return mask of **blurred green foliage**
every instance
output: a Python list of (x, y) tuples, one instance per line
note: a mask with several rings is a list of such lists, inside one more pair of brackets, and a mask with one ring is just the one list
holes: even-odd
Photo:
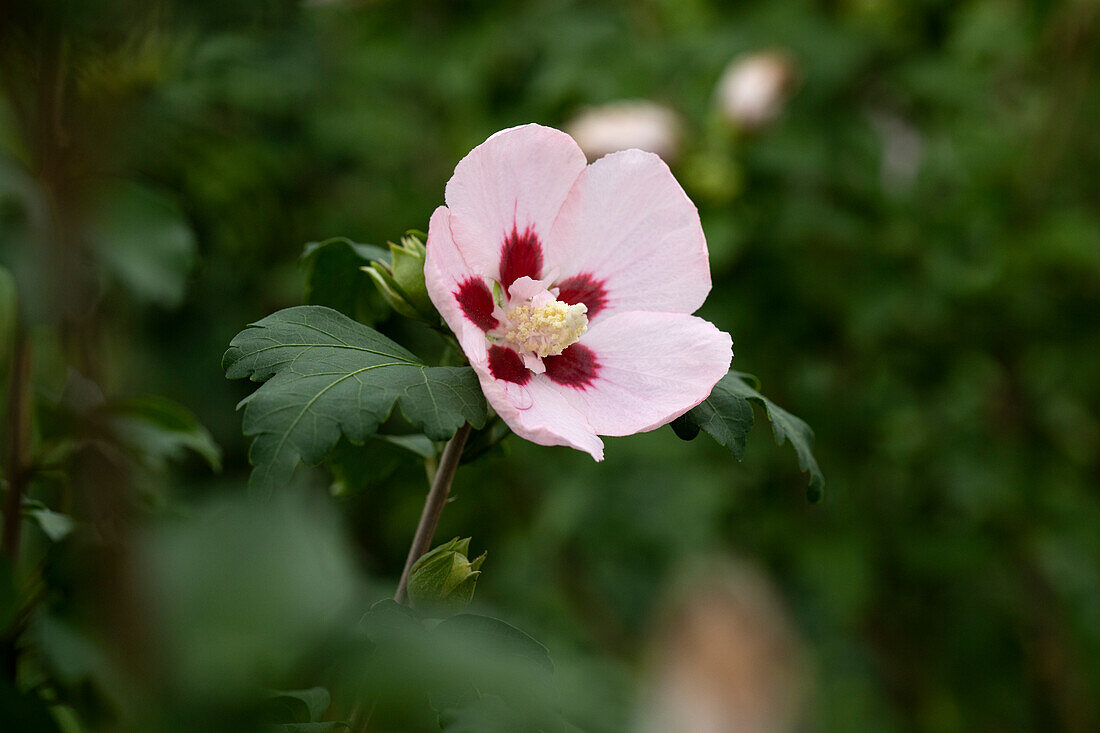
[[(4, 664), (19, 657), (15, 687), (5, 673), (0, 703), (26, 730), (205, 729), (247, 730), (256, 723), (333, 726), (382, 683), (390, 695), (376, 710), (377, 729), (515, 730), (516, 712), (491, 693), (436, 720), (413, 703), (443, 658), (414, 661), (388, 676), (365, 662), (373, 640), (355, 621), (394, 584), (424, 497), (424, 470), (404, 447), (374, 439), (362, 450), (341, 442), (330, 468), (303, 474), (304, 494), (253, 505), (243, 489), (248, 469), (236, 405), (251, 386), (223, 380), (219, 355), (242, 326), (307, 297), (302, 244), (338, 236), (380, 245), (426, 223), (458, 158), (497, 129), (531, 120), (560, 127), (583, 106), (627, 98), (656, 99), (684, 116), (686, 156), (675, 171), (700, 209), (711, 252), (714, 289), (701, 314), (735, 336), (735, 368), (759, 376), (765, 393), (812, 424), (830, 489), (821, 505), (809, 505), (790, 448), (755, 430), (741, 466), (719, 445), (674, 440), (670, 429), (609, 442), (606, 462), (510, 440), (460, 471), (438, 537), (470, 536), (490, 553), (474, 603), (531, 633), (550, 648), (560, 712), (581, 730), (627, 730), (647, 622), (682, 562), (701, 553), (732, 552), (755, 559), (780, 583), (818, 671), (808, 731), (1090, 731), (1100, 727), (1100, 265), (1100, 9), (1081, 0), (754, 1), (656, 0), (193, 2), (9, 1), (0, 8), (0, 263), (13, 272), (35, 374), (34, 465), (19, 567), (0, 571)], [(737, 135), (716, 120), (713, 87), (731, 58), (770, 47), (784, 49), (797, 64), (797, 88), (774, 125)], [(441, 344), (426, 328), (390, 317), (380, 303), (310, 290), (310, 299), (339, 297), (412, 352), (435, 357)], [(321, 684), (333, 692), (328, 713), (271, 713), (271, 689), (304, 691)], [(4, 395), (13, 374), (12, 308), (0, 304)], [(220, 477), (182, 449), (215, 458), (204, 424), (225, 453)], [(71, 531), (51, 535), (44, 509), (72, 519)]]

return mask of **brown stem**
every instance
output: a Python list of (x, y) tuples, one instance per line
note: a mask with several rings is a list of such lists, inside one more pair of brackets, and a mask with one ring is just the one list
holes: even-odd
[(428, 550), (438, 524), (440, 516), (447, 499), (453, 479), (458, 467), (463, 448), (472, 428), (468, 423), (460, 428), (445, 446), (421, 515), (419, 522), (394, 599), (399, 603), (407, 603), (407, 586), (412, 566)]
[(20, 328), (16, 337), (10, 386), (7, 429), (8, 451), (5, 464), (8, 482), (7, 493), (5, 498), (2, 543), (2, 552), (8, 559), (11, 566), (15, 565), (19, 549), (22, 518), (22, 501), (29, 473), (27, 456), (29, 443), (30, 383), (31, 349), (26, 335)]

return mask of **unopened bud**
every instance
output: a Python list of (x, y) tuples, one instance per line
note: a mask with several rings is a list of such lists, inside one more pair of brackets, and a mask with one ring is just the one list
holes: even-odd
[(421, 557), (412, 567), (408, 584), (408, 594), (410, 605), (414, 608), (441, 611), (449, 614), (459, 612), (471, 602), (480, 568), (486, 557), (485, 553), (470, 562), (467, 557), (470, 539), (455, 538), (448, 542), (435, 548)]
[(432, 323), (438, 320), (438, 315), (427, 293), (424, 274), (425, 246), (415, 233), (411, 232), (401, 238), (400, 244), (389, 243), (392, 262), (377, 260), (370, 265), (362, 268), (372, 279), (387, 302), (396, 312), (407, 317)]

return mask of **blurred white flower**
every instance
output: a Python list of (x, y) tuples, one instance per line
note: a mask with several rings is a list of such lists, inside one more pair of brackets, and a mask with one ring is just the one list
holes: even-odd
[(636, 733), (664, 733), (668, 731), (690, 731), (694, 733), (790, 733), (797, 729), (806, 688), (803, 647), (788, 617), (786, 606), (769, 580), (759, 571), (747, 564), (726, 562), (711, 563), (680, 588), (673, 605), (667, 609), (650, 641), (650, 674), (635, 728)]
[(747, 129), (757, 129), (774, 121), (779, 115), (795, 81), (796, 71), (794, 63), (786, 53), (779, 51), (762, 51), (739, 57), (728, 65), (718, 83), (716, 91), (717, 102), (724, 117), (738, 128)]
[(912, 188), (918, 174), (923, 156), (923, 139), (919, 131), (903, 118), (888, 112), (873, 110), (869, 114), (871, 124), (881, 139), (882, 150), (881, 178), (883, 189), (892, 194), (901, 194)]
[(679, 155), (681, 146), (682, 124), (676, 112), (662, 105), (646, 100), (626, 100), (585, 109), (565, 125), (565, 129), (581, 147), (589, 160), (594, 160), (609, 153), (635, 148), (656, 154), (671, 165)]

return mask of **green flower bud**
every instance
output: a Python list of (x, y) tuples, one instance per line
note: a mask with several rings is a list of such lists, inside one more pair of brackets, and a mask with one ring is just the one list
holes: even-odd
[(413, 565), (408, 584), (408, 594), (410, 605), (414, 608), (441, 611), (449, 614), (459, 612), (472, 601), (477, 578), (480, 574), (480, 568), (486, 557), (485, 553), (470, 562), (467, 556), (470, 538), (460, 539), (456, 537), (449, 542), (435, 548), (424, 555)]
[(425, 247), (417, 233), (409, 232), (401, 240), (400, 244), (389, 243), (392, 258), (392, 262), (377, 260), (362, 269), (370, 276), (389, 305), (403, 316), (432, 323), (438, 322), (439, 316), (427, 293), (424, 275)]

